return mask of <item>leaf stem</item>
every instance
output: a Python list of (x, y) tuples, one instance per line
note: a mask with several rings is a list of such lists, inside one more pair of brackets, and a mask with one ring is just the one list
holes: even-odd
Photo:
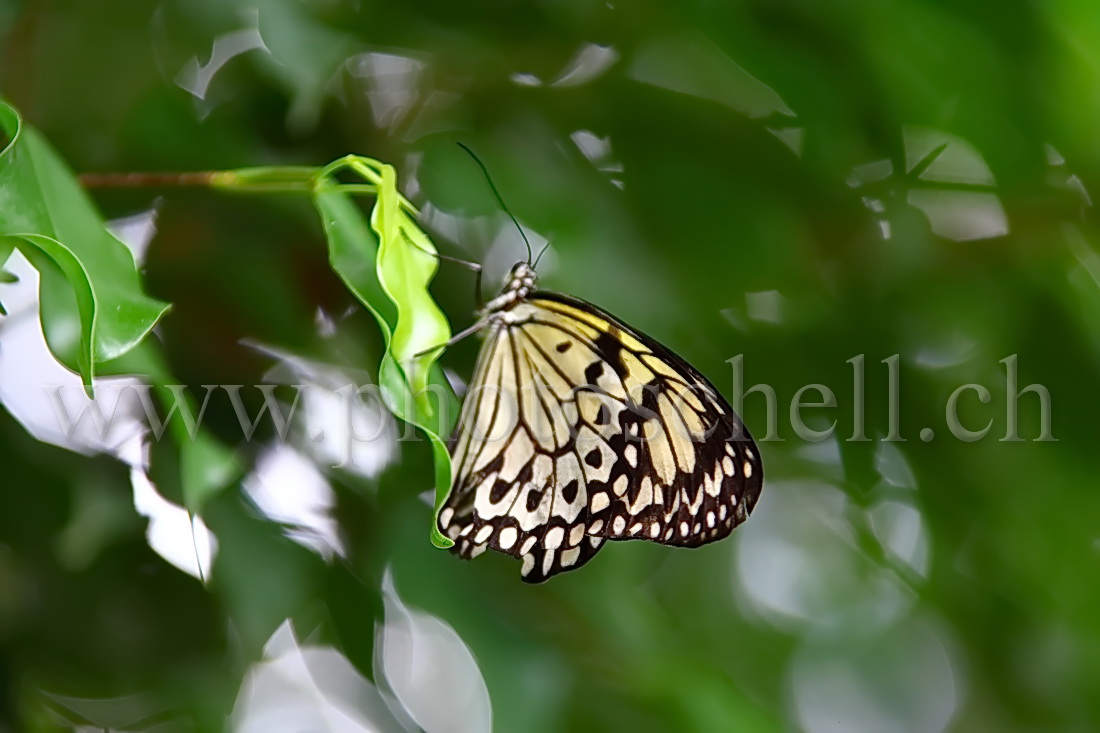
[(204, 187), (212, 185), (213, 181), (219, 174), (211, 171), (182, 173), (132, 172), (83, 173), (77, 177), (84, 188), (150, 188), (173, 187)]

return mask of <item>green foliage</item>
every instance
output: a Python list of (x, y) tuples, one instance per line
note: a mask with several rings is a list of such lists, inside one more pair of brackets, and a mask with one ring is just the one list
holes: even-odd
[[(394, 168), (364, 158), (348, 157), (326, 167), (317, 178), (314, 201), (324, 224), (333, 269), (375, 317), (385, 337), (386, 347), (378, 372), (378, 382), (387, 398), (387, 405), (397, 417), (422, 429), (431, 441), (435, 469), (436, 513), (445, 500), (450, 484), (450, 460), (445, 441), (458, 414), (453, 390), (435, 363), (450, 335), (450, 326), (429, 293), (428, 286), (437, 269), (436, 250), (427, 236), (408, 216), (416, 212), (396, 190)], [(355, 171), (376, 188), (377, 200), (369, 220), (373, 235), (365, 227), (358, 209), (333, 181), (332, 176), (344, 167)], [(440, 534), (433, 520), (430, 532), (432, 543), (441, 548), (450, 547), (454, 542)]]
[[(40, 273), (41, 325), (52, 353), (62, 364), (80, 373), (89, 396), (93, 395), (93, 380), (99, 373), (135, 373), (147, 377), (152, 384), (163, 385), (171, 381), (154, 347), (142, 342), (170, 307), (144, 294), (131, 251), (107, 230), (85, 191), (36, 131), (24, 125), (11, 105), (1, 104), (0, 123), (10, 142), (0, 155), (0, 233), (14, 246), (19, 248)], [(241, 470), (231, 452), (217, 442), (202, 428), (192, 437), (180, 423), (174, 430), (180, 449), (180, 481), (187, 506), (196, 511), (206, 499), (229, 484)]]
[(68, 367), (80, 373), (90, 394), (97, 365), (125, 355), (144, 339), (168, 309), (168, 305), (143, 294), (133, 257), (127, 247), (106, 231), (89, 198), (57, 156), (34, 130), (24, 126), (14, 108), (0, 103), (0, 126), (10, 141), (0, 154), (0, 235), (11, 238), (41, 274), (41, 308), (43, 328), (54, 355)]
[[(207, 384), (261, 384), (286, 364), (378, 383), (391, 411), (418, 430), (396, 431), (364, 466), (335, 465), (305, 433), (280, 444), (265, 423), (253, 442), (243, 440), (231, 408), (215, 399), (194, 434), (178, 417), (153, 450), (148, 475), (170, 508), (201, 517), (219, 544), (208, 583), (198, 583), (149, 548), (157, 525), (135, 513), (131, 466), (38, 441), (26, 427), (19, 376), (25, 311), (0, 277), (0, 515), (0, 729), (169, 726), (220, 731), (277, 628), (289, 617), (301, 643), (331, 647), (393, 705), (409, 702), (386, 685), (413, 679), (439, 707), (483, 679), (497, 731), (686, 731), (828, 729), (1091, 730), (1100, 727), (1100, 587), (1091, 582), (1097, 562), (1096, 417), (1100, 379), (1100, 232), (1093, 203), (1100, 186), (1100, 11), (1089, 1), (985, 4), (899, 0), (859, 3), (698, 2), (489, 4), (186, 0), (0, 5), (0, 124), (0, 268), (16, 246), (41, 274), (41, 319), (53, 357), (102, 395), (115, 375), (140, 375), (166, 405), (176, 384), (193, 397)], [(519, 240), (456, 140), (476, 148), (526, 231), (549, 239), (539, 285), (588, 299), (671, 346), (731, 396), (731, 357), (744, 354), (744, 388), (764, 382), (775, 391), (776, 439), (761, 442), (767, 482), (757, 511), (729, 542), (681, 552), (637, 542), (614, 543), (582, 570), (529, 589), (511, 561), (492, 552), (466, 564), (424, 542), (429, 486), (440, 499), (450, 479), (443, 443), (457, 408), (440, 365), (468, 377), (477, 339), (431, 351), (472, 318), (472, 278), (429, 252), (484, 262), (489, 282), (523, 256)], [(312, 481), (331, 489), (330, 504), (313, 511), (338, 529), (339, 551), (318, 554), (298, 521), (261, 508), (257, 484), (275, 446), (300, 459), (278, 466), (298, 497)], [(66, 168), (82, 171), (217, 171), (205, 189), (96, 189), (94, 208)], [(98, 211), (112, 219), (155, 210), (157, 231), (140, 265), (102, 226)], [(1054, 441), (1041, 441), (1038, 394), (1019, 396), (1019, 441), (1009, 440), (1006, 359), (1015, 355), (1017, 389), (1035, 383), (1049, 390)], [(793, 431), (790, 403), (805, 385), (827, 385), (838, 404), (801, 410), (814, 430), (836, 424), (833, 440), (812, 444)], [(963, 385), (981, 385), (958, 396), (958, 421), (987, 435), (971, 443), (951, 437), (944, 406)], [(754, 391), (742, 411), (756, 437), (768, 431), (768, 403)], [(461, 668), (431, 643), (456, 638), (474, 661)], [(144, 722), (99, 713), (75, 700), (145, 712)], [(893, 415), (886, 364), (896, 354), (900, 383)], [(866, 381), (857, 396), (851, 360), (862, 354)], [(422, 661), (398, 674), (387, 663)], [(409, 607), (396, 623), (395, 595)]]
[[(445, 498), (450, 484), (450, 463), (445, 442), (457, 413), (453, 391), (434, 364), (450, 334), (450, 326), (426, 289), (437, 269), (434, 245), (409, 216), (417, 213), (396, 189), (394, 167), (350, 155), (320, 170), (306, 167), (264, 167), (213, 174), (211, 185), (224, 190), (267, 193), (292, 191), (311, 192), (324, 224), (333, 269), (377, 319), (387, 345), (377, 372), (389, 408), (398, 417), (423, 429), (431, 441), (436, 468), (437, 511)], [(169, 307), (142, 294), (132, 255), (124, 245), (108, 233), (80, 185), (34, 131), (24, 128), (15, 109), (3, 104), (0, 119), (11, 141), (0, 157), (0, 182), (7, 183), (0, 207), (0, 231), (21, 248), (42, 275), (42, 324), (53, 353), (65, 364), (80, 371), (90, 396), (93, 378), (104, 363), (120, 359), (137, 346)], [(186, 425), (182, 416), (172, 425), (181, 447), (181, 485), (186, 507), (196, 512), (240, 473), (233, 458), (203, 430)], [(351, 196), (363, 188), (341, 185), (334, 175), (345, 168), (363, 177), (376, 197), (368, 230)], [(169, 382), (157, 357), (147, 354), (115, 365), (114, 373), (145, 363), (129, 372), (145, 376), (157, 385)], [(439, 533), (432, 521), (431, 541), (443, 549), (454, 543)], [(56, 234), (75, 245), (69, 246), (43, 232)], [(69, 342), (77, 331), (80, 348)]]

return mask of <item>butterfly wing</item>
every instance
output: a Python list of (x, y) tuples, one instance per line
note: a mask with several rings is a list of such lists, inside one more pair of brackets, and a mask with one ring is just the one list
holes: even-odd
[(705, 377), (662, 345), (592, 305), (562, 294), (536, 293), (495, 321), (481, 354), (452, 444), (454, 478), (450, 495), (440, 515), (440, 530), (456, 540), (456, 550), (465, 557), (475, 556), (487, 547), (522, 558), (523, 579), (535, 583), (588, 562), (606, 539), (647, 539), (671, 545), (696, 546), (725, 537), (754, 507), (762, 485), (762, 468), (755, 444), (726, 401)]
[[(469, 560), (489, 548), (521, 558), (524, 580), (539, 583), (562, 569), (579, 567), (589, 560), (603, 543), (602, 536), (586, 536), (587, 496), (568, 488), (570, 481), (583, 479), (578, 465), (566, 455), (559, 455), (534, 437), (543, 432), (536, 424), (531, 404), (522, 405), (523, 385), (530, 385), (530, 373), (517, 329), (494, 324), (481, 351), (451, 443), (453, 481), (451, 491), (439, 517), (439, 530), (455, 541), (454, 551)], [(539, 388), (528, 386), (526, 392), (533, 395)], [(564, 421), (559, 421), (558, 428), (565, 429)]]

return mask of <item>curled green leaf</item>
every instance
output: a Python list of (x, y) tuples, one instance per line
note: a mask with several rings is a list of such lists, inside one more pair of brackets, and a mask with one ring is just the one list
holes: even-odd
[(12, 107), (0, 103), (0, 125), (10, 142), (0, 153), (0, 235), (20, 249), (41, 274), (40, 291), (42, 325), (52, 353), (62, 363), (81, 374), (86, 389), (90, 392), (97, 364), (120, 357), (140, 344), (170, 306), (144, 294), (131, 250), (107, 231), (96, 209), (65, 164), (35, 130), (25, 125)]
[[(378, 381), (389, 407), (397, 417), (420, 428), (431, 442), (435, 467), (436, 509), (438, 513), (450, 488), (451, 468), (446, 441), (457, 415), (457, 400), (440, 368), (434, 363), (451, 334), (448, 322), (428, 292), (428, 286), (437, 269), (434, 246), (412, 218), (408, 202), (397, 192), (393, 168), (365, 158), (345, 158), (326, 168), (318, 180), (313, 200), (324, 222), (332, 266), (353, 293), (373, 313), (385, 337), (386, 351), (380, 363)], [(375, 188), (377, 198), (368, 227), (361, 210), (331, 175), (343, 168), (354, 170)], [(438, 547), (450, 547), (453, 543), (437, 531), (433, 520), (430, 540)]]

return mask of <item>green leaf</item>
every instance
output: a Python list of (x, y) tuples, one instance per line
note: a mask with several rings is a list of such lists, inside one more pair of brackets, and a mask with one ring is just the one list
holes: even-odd
[[(198, 407), (193, 395), (186, 391), (177, 396), (167, 385), (178, 385), (179, 381), (170, 371), (155, 340), (148, 340), (123, 356), (102, 365), (101, 373), (108, 375), (141, 374), (152, 384), (161, 404), (161, 419), (165, 418), (179, 397), (184, 398), (166, 427), (178, 450), (178, 456), (172, 451), (152, 451), (152, 469), (157, 475), (158, 487), (161, 482), (172, 481), (174, 485), (178, 478), (178, 490), (170, 493), (177, 494), (185, 507), (192, 512), (199, 513), (209, 500), (226, 489), (244, 474), (244, 468), (240, 456), (231, 448), (214, 437), (198, 420)], [(175, 456), (168, 471), (157, 464), (167, 455)], [(185, 409), (191, 418), (182, 417)]]
[(34, 129), (23, 124), (17, 112), (7, 104), (0, 104), (0, 127), (11, 141), (0, 153), (0, 236), (9, 237), (41, 274), (40, 295), (42, 324), (51, 351), (62, 364), (80, 373), (89, 394), (97, 365), (125, 354), (142, 341), (169, 308), (167, 304), (144, 295), (134, 258), (127, 247), (107, 231), (93, 204), (64, 163)]
[[(15, 243), (40, 274), (40, 289), (44, 295), (47, 291), (58, 292), (59, 298), (41, 298), (41, 318), (44, 326), (52, 324), (46, 332), (47, 343), (56, 356), (61, 348), (68, 352), (73, 348), (70, 342), (74, 336), (78, 341), (75, 354), (69, 357), (74, 360), (78, 372), (85, 377), (84, 384), (89, 393), (95, 362), (92, 335), (95, 331), (97, 312), (96, 300), (88, 273), (76, 256), (56, 239), (40, 234), (23, 234), (6, 239)], [(74, 332), (65, 329), (74, 324), (69, 312), (74, 306), (77, 317), (76, 321), (87, 326)], [(69, 298), (59, 297), (65, 293)]]
[(398, 313), (390, 350), (409, 377), (414, 394), (419, 395), (427, 388), (429, 370), (442, 351), (437, 347), (449, 340), (451, 333), (448, 322), (430, 294), (428, 287), (438, 268), (438, 260), (434, 246), (403, 208), (396, 187), (396, 173), (392, 166), (384, 165), (381, 170), (382, 180), (371, 218), (371, 226), (381, 239), (378, 257), (378, 279), (389, 298), (396, 304)]
[[(313, 200), (321, 215), (328, 241), (331, 265), (353, 294), (373, 313), (385, 337), (386, 347), (379, 369), (378, 382), (390, 410), (399, 418), (420, 428), (431, 441), (435, 470), (437, 514), (450, 489), (451, 469), (445, 436), (449, 435), (457, 416), (458, 402), (439, 366), (435, 365), (440, 349), (418, 356), (419, 352), (444, 344), (450, 336), (450, 327), (427, 290), (437, 265), (432, 244), (409, 216), (395, 186), (392, 167), (382, 165), (380, 178), (367, 177), (370, 182), (379, 184), (378, 197), (369, 228), (358, 205), (326, 175), (321, 178)], [(439, 533), (433, 520), (430, 540), (439, 548), (451, 547), (452, 541)]]
[[(397, 417), (418, 427), (427, 435), (432, 447), (436, 493), (430, 539), (436, 547), (444, 549), (453, 546), (453, 541), (439, 532), (435, 520), (448, 496), (452, 477), (452, 467), (446, 438), (450, 433), (457, 418), (459, 403), (441, 369), (437, 366), (433, 366), (425, 391), (416, 395), (411, 412), (408, 386), (403, 372), (388, 352), (381, 363), (379, 382), (391, 410)], [(420, 406), (421, 395), (438, 394), (439, 399), (429, 415), (425, 416)]]
[(359, 44), (353, 37), (322, 22), (308, 8), (308, 4), (293, 0), (266, 0), (259, 15), (259, 29), (268, 53), (256, 57), (287, 89), (291, 104), (287, 122), (295, 129), (310, 128), (317, 123), (325, 96), (330, 93), (332, 79), (354, 53)]
[(242, 475), (243, 469), (235, 452), (219, 441), (205, 429), (200, 429), (193, 440), (179, 441), (180, 453), (180, 481), (185, 507), (197, 514), (209, 500), (224, 490)]
[(397, 308), (383, 290), (377, 275), (378, 240), (368, 227), (360, 209), (352, 199), (336, 188), (318, 191), (314, 196), (314, 203), (320, 214), (328, 244), (330, 263), (337, 274), (344, 282), (352, 294), (374, 315), (382, 330), (388, 347), (392, 334), (392, 329), (397, 320)]
[[(0, 239), (0, 284), (7, 284), (17, 282), (18, 280), (17, 276), (3, 269), (3, 266), (14, 250), (14, 242), (7, 239)], [(8, 314), (2, 302), (0, 302), (0, 316), (6, 316)]]

